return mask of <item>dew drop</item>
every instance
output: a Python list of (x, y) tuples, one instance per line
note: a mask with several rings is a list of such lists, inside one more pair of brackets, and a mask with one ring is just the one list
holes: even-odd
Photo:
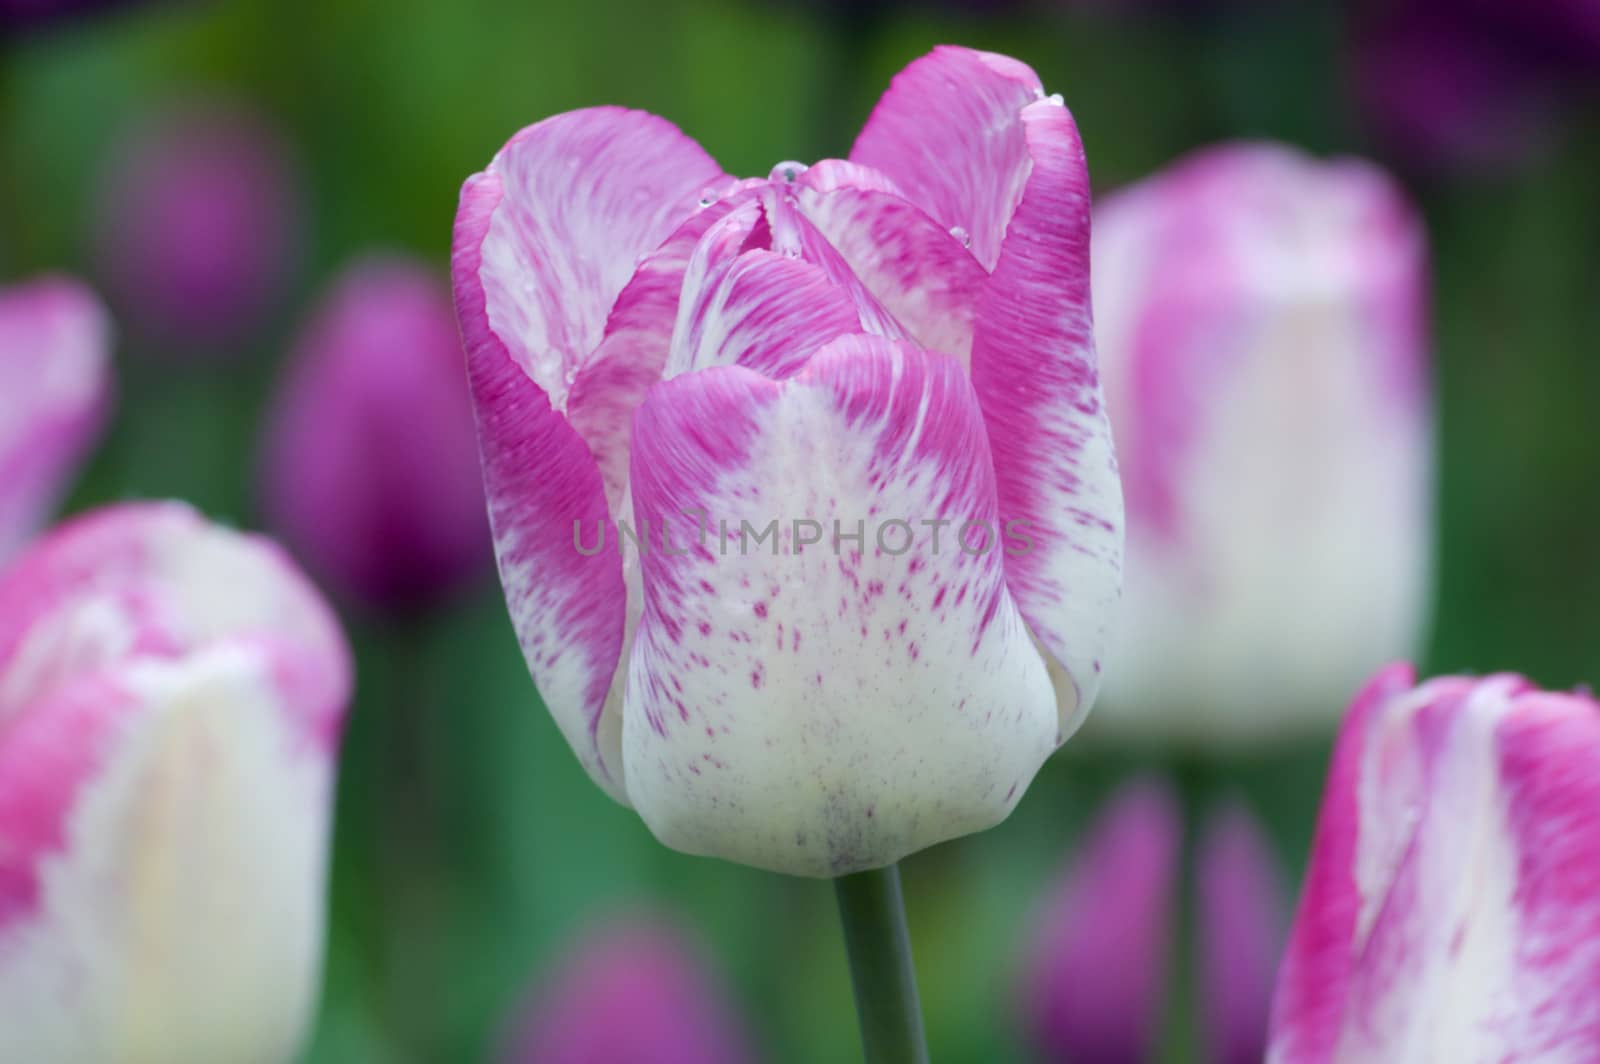
[(717, 201), (719, 198), (715, 189), (711, 187), (707, 187), (702, 190), (699, 199), (699, 204), (701, 208), (708, 207)]
[(950, 235), (962, 243), (963, 247), (970, 249), (972, 242), (971, 234), (963, 227), (958, 225), (950, 229)]
[(804, 164), (793, 161), (784, 161), (774, 167), (769, 175), (769, 180), (776, 182), (781, 181), (788, 184), (794, 184), (803, 173), (809, 168)]
[(1046, 99), (1051, 103), (1058, 106), (1064, 106), (1064, 97), (1059, 93), (1049, 95)]

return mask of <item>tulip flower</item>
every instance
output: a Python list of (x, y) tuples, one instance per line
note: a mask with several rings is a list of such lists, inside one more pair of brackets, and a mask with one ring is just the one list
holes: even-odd
[(78, 282), (63, 278), (44, 278), (0, 290), (0, 566), (44, 523), (65, 492), (68, 481), (103, 428), (109, 408), (111, 384), (109, 319), (97, 298)]
[(585, 935), (541, 985), (519, 1015), (502, 1059), (507, 1064), (597, 1064), (602, 1061), (636, 1064), (746, 1064), (754, 1059), (723, 987), (717, 984), (695, 944), (676, 928), (656, 920), (637, 918), (596, 929)]
[(1243, 804), (1231, 804), (1212, 814), (1198, 841), (1195, 863), (1196, 959), (1195, 982), (1199, 1019), (1210, 1064), (1259, 1064), (1264, 1055), (1271, 997), (1284, 942), (1285, 922), (1285, 894), (1273, 856), (1261, 827)]
[(1164, 985), (1179, 886), (1182, 813), (1172, 793), (1156, 783), (1143, 781), (1127, 785), (1111, 800), (1040, 913), (1030, 944), (1022, 981), (1023, 1025), (1042, 1061), (1136, 1064), (1152, 1059), (1160, 1027)]
[(297, 252), (302, 224), (299, 177), (289, 144), (265, 116), (231, 105), (211, 102), (183, 106), (153, 115), (129, 132), (101, 173), (94, 239), (99, 266), (118, 314), (148, 342), (186, 352), (239, 344), (257, 324), (279, 295)]
[(33, 1064), (291, 1061), (317, 1000), (333, 761), (350, 679), (348, 654), (335, 619), (314, 591), (272, 544), (212, 526), (182, 504), (126, 504), (99, 510), (42, 536), (0, 576), (0, 1059)]
[[(1003, 820), (1042, 763), (1089, 712), (1121, 576), (1121, 497), (1098, 382), (1088, 303), (1088, 176), (1073, 119), (1025, 65), (1003, 56), (942, 47), (897, 75), (845, 160), (778, 164), (766, 178), (736, 180), (664, 119), (606, 107), (561, 114), (520, 131), (463, 189), (454, 238), (454, 290), (478, 421), (490, 520), (510, 612), (536, 687), (590, 776), (671, 847), (797, 875), (836, 876), (886, 868), (905, 854)], [(846, 931), (904, 937), (893, 871), (878, 875), (845, 914)], [(902, 949), (895, 976), (910, 980)]]
[(1600, 1016), (1594, 1001), (1600, 973), (1600, 706), (1589, 694), (1545, 693), (1517, 676), (1445, 677), (1418, 684), (1409, 665), (1380, 670), (1352, 703), (1331, 761), (1313, 850), (1273, 1008), (1268, 1062), (1284, 1064), (1323, 1062), (1588, 1061), (1600, 1044)]
[(1552, 139), (1562, 113), (1600, 85), (1600, 6), (1589, 0), (1537, 0), (1521, 4), (1498, 0), (1392, 0), (1388, 3), (1356, 6), (1350, 62), (1354, 92), (1365, 125), (1386, 152), (1415, 171), (1511, 171), (1527, 161)]
[[(1137, 780), (1116, 791), (1031, 924), (1019, 982), (1023, 1031), (1038, 1060), (1065, 1064), (1135, 1064), (1155, 1060), (1181, 890), (1182, 812), (1174, 795), (1157, 781)], [(1194, 888), (1196, 1013), (1205, 1052), (1196, 1058), (1215, 1064), (1260, 1062), (1264, 1048), (1272, 981), (1282, 940), (1281, 886), (1263, 832), (1243, 804), (1230, 804), (1208, 816), (1195, 848)]]
[(1107, 711), (1093, 728), (1116, 739), (1222, 748), (1314, 737), (1332, 729), (1336, 708), (1361, 677), (1419, 641), (1430, 584), (1432, 439), (1425, 314), (1424, 240), (1418, 219), (1394, 185), (1370, 166), (1349, 159), (1322, 163), (1280, 146), (1232, 145), (1206, 150), (1103, 203), (1095, 218), (1095, 310), (1109, 406), (1127, 495), (1129, 572), (1122, 630), (1110, 667)]
[(487, 566), (489, 546), (475, 436), (458, 335), (447, 289), (423, 265), (403, 258), (369, 258), (342, 273), (298, 340), (287, 373), (269, 410), (263, 469), (263, 505), (270, 525), (327, 586), (368, 607), (401, 611), (433, 604), (459, 588)]

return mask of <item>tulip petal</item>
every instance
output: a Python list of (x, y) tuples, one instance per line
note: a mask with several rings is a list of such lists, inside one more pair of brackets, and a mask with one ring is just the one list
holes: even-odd
[(86, 288), (68, 279), (50, 278), (12, 287), (0, 294), (0, 564), (7, 560), (42, 524), (65, 491), (67, 479), (103, 427), (110, 394), (110, 325), (103, 307)]
[(770, 251), (757, 249), (743, 252), (727, 265), (714, 287), (701, 288), (692, 304), (685, 302), (665, 374), (669, 379), (683, 373), (719, 365), (744, 365), (776, 380), (794, 375), (820, 347), (839, 336), (861, 332), (862, 326), (855, 305), (846, 292), (833, 284), (818, 266)]
[(9, 718), (87, 671), (105, 670), (137, 656), (173, 658), (220, 640), (254, 640), (288, 648), (277, 660), (300, 671), (281, 677), (295, 691), (294, 703), (307, 714), (307, 727), (331, 746), (336, 738), (351, 680), (343, 638), (331, 610), (275, 544), (215, 527), (182, 503), (129, 503), (99, 510), (52, 530), (0, 577), (0, 730)]
[(1311, 864), (1276, 997), (1268, 1059), (1275, 1062), (1485, 1060), (1588, 1060), (1600, 1039), (1600, 1015), (1593, 1006), (1593, 989), (1600, 981), (1600, 850), (1600, 707), (1589, 696), (1541, 693), (1517, 677), (1443, 678), (1412, 689), (1409, 671), (1397, 668), (1381, 673), (1358, 699), (1345, 723), (1329, 778)]
[[(623, 739), (630, 799), (659, 839), (672, 847), (799, 875), (830, 876), (883, 865), (938, 841), (989, 826), (1006, 816), (1059, 736), (1049, 677), (1005, 586), (991, 465), (977, 403), (956, 361), (880, 338), (848, 335), (823, 348), (797, 376), (779, 383), (738, 365), (687, 374), (656, 386), (636, 417), (632, 483), (636, 522), (676, 523), (668, 541), (642, 553), (644, 609), (629, 671)], [(692, 542), (695, 510), (703, 513), (711, 534)], [(929, 534), (929, 521), (945, 521), (942, 541)]]
[(479, 179), (491, 179), (497, 191), (485, 218), (473, 226), (475, 267), (456, 282), (473, 289), (471, 303), (482, 303), (486, 327), (557, 410), (564, 410), (570, 382), (601, 341), (611, 308), (644, 255), (659, 246), (707, 198), (727, 185), (720, 168), (699, 146), (663, 119), (641, 112), (603, 107), (563, 113), (522, 130), (505, 145)]
[(1199, 1012), (1211, 1064), (1259, 1064), (1264, 1055), (1271, 997), (1286, 924), (1282, 890), (1269, 842), (1247, 806), (1233, 803), (1210, 817), (1198, 843), (1196, 860), (1197, 964), (1195, 984), (1201, 1005)]
[(1029, 175), (1030, 152), (1017, 117), (1027, 106), (1045, 97), (1038, 77), (1024, 64), (1002, 55), (942, 45), (897, 73), (850, 151), (850, 160), (883, 173), (913, 203), (922, 208), (945, 230), (958, 229), (970, 236), (971, 253), (986, 270), (994, 270), (1008, 226)]
[[(824, 167), (819, 164), (802, 177), (798, 200), (804, 213), (879, 301), (923, 348), (952, 355), (968, 365), (978, 300), (988, 275), (959, 238), (903, 197), (881, 187), (861, 187), (833, 182), (845, 179), (837, 170), (824, 170), (821, 178), (812, 179)], [(851, 179), (866, 181), (867, 168), (842, 163)]]
[(972, 375), (993, 449), (1001, 519), (1027, 525), (1033, 549), (1007, 556), (1007, 582), (1032, 631), (1061, 669), (1052, 671), (1061, 703), (1062, 731), (1069, 736), (1086, 715), (1096, 695), (1121, 588), (1123, 537), (1122, 497), (1093, 343), (1089, 295), (1089, 186), (1082, 149), (1072, 117), (1058, 101), (1046, 99), (1025, 106), (1019, 119), (1031, 167), (994, 271), (980, 301), (972, 354)]
[(468, 375), (478, 424), (480, 457), (497, 562), (510, 615), (534, 685), (589, 776), (617, 800), (625, 803), (618, 722), (606, 718), (607, 694), (621, 654), (626, 607), (621, 553), (599, 469), (584, 442), (496, 334), (486, 305), (487, 287), (479, 279), (484, 240), (502, 197), (500, 181), (492, 172), (470, 179), (464, 187), (456, 222), (452, 263), (457, 313), (467, 354)]
[(613, 518), (624, 516), (633, 413), (665, 369), (691, 256), (711, 227), (727, 216), (734, 208), (753, 203), (753, 196), (738, 194), (758, 182), (746, 182), (693, 214), (659, 247), (645, 257), (616, 300), (605, 327), (605, 338), (573, 380), (565, 414), (574, 429), (583, 437), (600, 468)]
[(216, 645), (182, 660), (145, 659), (110, 674), (90, 675), (25, 708), (0, 733), (0, 1060), (192, 1062), (292, 1059), (311, 1018), (320, 974), (327, 828), (331, 806), (332, 751), (304, 735), (300, 714), (279, 683), (272, 648), (248, 642)]

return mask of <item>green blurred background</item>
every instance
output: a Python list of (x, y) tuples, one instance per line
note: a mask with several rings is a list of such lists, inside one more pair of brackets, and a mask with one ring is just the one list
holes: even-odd
[[(232, 4), (142, 6), (6, 42), (0, 70), (0, 269), (8, 281), (50, 268), (86, 273), (87, 212), (97, 171), (116, 135), (152, 106), (219, 90), (263, 108), (289, 130), (302, 155), (312, 221), (305, 259), (281, 311), (230, 360), (172, 362), (123, 345), (116, 423), (70, 502), (74, 509), (125, 496), (179, 496), (228, 521), (253, 526), (259, 414), (293, 330), (321, 286), (352, 256), (372, 248), (410, 249), (445, 268), (458, 186), (517, 128), (556, 111), (608, 101), (668, 115), (735, 173), (764, 174), (776, 160), (842, 155), (891, 74), (936, 43), (955, 42), (1011, 53), (1029, 62), (1076, 113), (1098, 192), (1146, 175), (1191, 147), (1239, 135), (1279, 138), (1319, 152), (1356, 151), (1396, 163), (1362, 133), (1348, 83), (1350, 11), (1319, 3), (1216, 12), (1074, 11), (1068, 4), (864, 7), (723, 0), (548, 0), (538, 3), (252, 0)], [(308, 1061), (481, 1060), (495, 1043), (507, 1012), (582, 927), (621, 911), (665, 907), (707, 938), (768, 1061), (855, 1060), (856, 1030), (828, 884), (785, 879), (669, 852), (587, 780), (533, 693), (492, 577), (459, 605), (401, 623), (352, 614), (360, 683), (341, 770), (325, 1002)], [(1600, 675), (1600, 448), (1594, 427), (1600, 388), (1600, 126), (1592, 99), (1573, 102), (1555, 133), (1510, 167), (1425, 172), (1411, 179), (1433, 237), (1441, 447), (1436, 615), (1424, 671), (1520, 669), (1545, 685), (1568, 687)], [(1189, 795), (1241, 792), (1273, 832), (1290, 883), (1310, 840), (1325, 747), (1237, 763), (1140, 763), (1069, 748), (1046, 768), (1017, 812), (1002, 828), (918, 855), (903, 870), (930, 1037), (940, 1062), (1019, 1061), (1011, 980), (1027, 917), (1102, 795), (1129, 772), (1147, 766), (1175, 774)], [(1164, 1060), (1190, 1060), (1185, 965), (1176, 953)]]

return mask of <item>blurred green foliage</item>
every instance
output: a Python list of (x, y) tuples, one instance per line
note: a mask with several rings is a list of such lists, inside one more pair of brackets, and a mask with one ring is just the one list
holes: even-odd
[[(51, 267), (85, 273), (86, 207), (110, 139), (146, 108), (190, 94), (220, 91), (261, 105), (290, 129), (303, 154), (314, 217), (306, 264), (280, 315), (228, 363), (176, 364), (124, 349), (116, 426), (72, 500), (75, 508), (125, 496), (183, 496), (223, 519), (251, 525), (257, 418), (289, 335), (316, 289), (342, 262), (373, 246), (411, 249), (445, 266), (457, 188), (519, 127), (559, 110), (609, 101), (668, 115), (735, 172), (764, 173), (777, 160), (841, 155), (892, 72), (937, 42), (955, 41), (1024, 57), (1076, 112), (1100, 191), (1141, 176), (1195, 145), (1226, 137), (1277, 137), (1320, 151), (1364, 151), (1342, 81), (1342, 13), (1332, 4), (1289, 5), (1226, 19), (1084, 16), (1040, 6), (910, 7), (876, 17), (772, 0), (545, 0), (539, 3), (252, 0), (234, 4), (161, 4), (10, 43), (0, 61), (0, 269), (10, 279)], [(581, 925), (626, 907), (666, 906), (708, 937), (770, 1061), (849, 1061), (857, 1054), (846, 972), (827, 884), (788, 880), (668, 851), (587, 781), (533, 693), (492, 581), (458, 608), (403, 622), (352, 616), (361, 669), (339, 794), (326, 1003), (308, 1061), (460, 1061), (489, 1053), (507, 1010)], [(1435, 247), (1440, 441), (1438, 600), (1427, 671), (1520, 669), (1545, 685), (1570, 686), (1600, 675), (1600, 458), (1594, 410), (1600, 405), (1600, 124), (1591, 110), (1546, 156), (1512, 178), (1439, 180), (1418, 189)], [(1046, 769), (1006, 826), (911, 859), (904, 874), (931, 1041), (941, 1062), (1021, 1060), (1013, 1029), (1012, 959), (1029, 911), (1100, 796), (1135, 763), (1069, 749)], [(1313, 748), (1244, 763), (1154, 765), (1179, 774), (1191, 799), (1222, 790), (1246, 793), (1281, 845), (1286, 875), (1304, 859), (1326, 750)], [(1174, 993), (1164, 1060), (1192, 1060), (1182, 991)], [(1173, 984), (1187, 983), (1185, 965), (1174, 955)]]

